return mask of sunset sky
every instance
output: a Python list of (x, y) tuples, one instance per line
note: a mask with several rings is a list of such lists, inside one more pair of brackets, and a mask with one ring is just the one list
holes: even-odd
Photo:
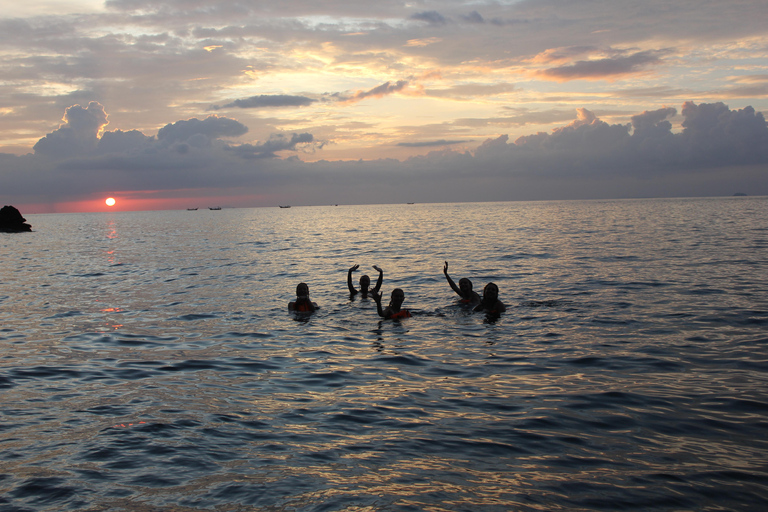
[(766, 0), (698, 0), (352, 1), (31, 0), (3, 3), (0, 24), (0, 202), (17, 206), (24, 213), (102, 211), (110, 195), (122, 210), (254, 206), (700, 196), (733, 194), (768, 195), (768, 7)]

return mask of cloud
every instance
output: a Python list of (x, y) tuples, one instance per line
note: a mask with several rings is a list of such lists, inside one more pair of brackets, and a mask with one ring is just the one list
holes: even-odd
[(671, 134), (672, 124), (666, 120), (677, 114), (677, 109), (665, 107), (651, 112), (647, 111), (631, 117), (631, 121), (634, 136), (645, 138), (654, 138), (654, 135), (665, 136)]
[(312, 143), (315, 139), (311, 133), (294, 134), (289, 138), (282, 134), (275, 134), (267, 141), (262, 144), (253, 145), (251, 144), (246, 144), (231, 146), (226, 146), (226, 149), (243, 158), (271, 158), (275, 157), (277, 152), (287, 150), (295, 150), (298, 144)]
[(477, 156), (487, 158), (503, 154), (510, 166), (529, 172), (549, 173), (562, 176), (570, 172), (580, 172), (583, 176), (628, 173), (638, 176), (649, 174), (658, 175), (703, 169), (743, 165), (768, 164), (768, 126), (762, 114), (750, 107), (740, 110), (731, 110), (723, 103), (697, 105), (687, 101), (683, 106), (683, 132), (672, 133), (672, 125), (667, 119), (678, 112), (673, 108), (664, 108), (635, 115), (628, 125), (608, 125), (588, 109), (578, 109), (576, 120), (549, 133), (539, 133), (519, 138), (511, 145), (501, 138), (487, 141), (478, 148)]
[(357, 102), (370, 98), (380, 98), (400, 91), (409, 85), (409, 81), (401, 80), (394, 83), (388, 81), (367, 91), (359, 91), (351, 95), (339, 94), (335, 95), (339, 101), (350, 103)]
[(416, 13), (411, 16), (411, 19), (425, 22), (432, 25), (444, 25), (448, 23), (448, 20), (437, 11), (426, 11), (422, 12)]
[(242, 99), (238, 99), (221, 106), (212, 106), (213, 111), (229, 108), (253, 109), (262, 108), (289, 107), (298, 107), (309, 106), (319, 101), (326, 101), (351, 104), (370, 98), (381, 98), (401, 91), (409, 85), (409, 81), (401, 80), (396, 82), (386, 82), (366, 91), (359, 91), (352, 93), (345, 92), (327, 93), (321, 95), (321, 100), (299, 95), (260, 95)]
[(590, 46), (573, 46), (569, 47), (552, 48), (538, 54), (531, 60), (532, 63), (553, 64), (568, 62), (577, 57), (594, 53), (599, 51), (598, 47)]
[(317, 100), (304, 96), (292, 95), (259, 95), (243, 99), (238, 99), (222, 106), (213, 106), (215, 110), (234, 107), (247, 109), (252, 108), (292, 107), (309, 106)]
[[(676, 133), (670, 119), (677, 119), (678, 109), (670, 107), (648, 110), (630, 117), (628, 123), (609, 124), (588, 108), (577, 109), (575, 118), (553, 130), (522, 136), (512, 141), (508, 133), (488, 138), (473, 151), (448, 148), (464, 140), (401, 141), (400, 147), (441, 147), (433, 152), (399, 161), (392, 159), (304, 162), (278, 154), (321, 146), (311, 133), (274, 134), (263, 142), (236, 144), (226, 139), (246, 133), (247, 127), (236, 120), (214, 116), (202, 120), (191, 119), (168, 124), (152, 137), (136, 130), (104, 132), (89, 152), (45, 151), (24, 156), (0, 155), (0, 199), (8, 204), (72, 201), (115, 190), (132, 191), (166, 191), (170, 196), (193, 190), (196, 195), (279, 195), (294, 204), (331, 204), (343, 202), (468, 201), (526, 199), (559, 199), (685, 195), (729, 195), (741, 189), (753, 194), (768, 194), (768, 126), (762, 114), (749, 107), (731, 110), (725, 103), (684, 103), (681, 108), (682, 130)], [(90, 141), (107, 118), (98, 103), (87, 117), (84, 108), (67, 109), (66, 123), (53, 133), (65, 128), (85, 134)]]
[(536, 150), (540, 158), (560, 160), (570, 159), (570, 163), (565, 167), (572, 167), (574, 163), (580, 166), (615, 165), (619, 148), (625, 145), (629, 131), (629, 127), (625, 125), (611, 125), (600, 120), (593, 112), (581, 107), (577, 112), (577, 119), (565, 126), (556, 129), (550, 134), (540, 132), (534, 135), (519, 137), (513, 145), (527, 151)]
[(474, 23), (481, 24), (485, 23), (485, 19), (482, 16), (478, 11), (473, 11), (468, 14), (461, 17), (464, 21), (470, 23)]
[(558, 81), (566, 81), (578, 79), (588, 79), (593, 80), (616, 77), (636, 73), (645, 69), (648, 65), (661, 63), (660, 55), (664, 52), (654, 51), (641, 51), (628, 56), (613, 57), (591, 60), (583, 60), (570, 65), (564, 65), (536, 72), (535, 74), (542, 78)]
[(63, 119), (63, 124), (56, 130), (38, 141), (33, 148), (36, 154), (54, 157), (72, 156), (77, 154), (93, 152), (98, 144), (98, 136), (103, 127), (108, 124), (107, 115), (102, 105), (97, 102), (91, 101), (86, 108), (76, 104), (66, 109)]
[(763, 164), (768, 162), (768, 127), (762, 114), (757, 112), (750, 106), (740, 110), (731, 110), (723, 102), (697, 105), (690, 101), (683, 104), (682, 115), (686, 118), (682, 124), (684, 129), (681, 135), (683, 156), (690, 164), (712, 166), (738, 164)]
[(468, 23), (481, 23), (479, 24), (485, 23), (485, 19), (483, 17), (478, 11), (473, 11), (468, 14), (464, 15), (460, 18)]
[(146, 136), (138, 130), (125, 131), (119, 130), (104, 132), (97, 145), (96, 152), (99, 154), (114, 154), (131, 153), (148, 149), (155, 142), (155, 138)]
[(444, 39), (437, 37), (431, 37), (427, 38), (423, 38), (413, 39), (408, 40), (405, 46), (408, 47), (424, 47), (442, 42)]
[[(239, 99), (221, 106), (212, 106), (213, 111), (233, 107), (246, 109), (282, 107), (299, 107), (308, 106), (321, 100), (298, 95), (259, 95), (243, 99)], [(321, 94), (322, 101), (327, 101), (352, 104), (370, 98), (381, 98), (401, 91), (409, 85), (409, 81), (401, 80), (393, 83), (388, 81), (369, 90), (350, 93), (339, 92)]]
[(470, 142), (469, 140), (446, 140), (442, 139), (440, 140), (431, 141), (415, 142), (402, 142), (397, 144), (398, 146), (405, 147), (425, 147), (442, 146), (446, 146), (460, 144), (464, 144)]
[(202, 136), (207, 140), (216, 139), (224, 137), (238, 137), (248, 132), (248, 128), (241, 123), (233, 119), (213, 115), (208, 117), (202, 121), (196, 118), (178, 121), (172, 124), (168, 124), (159, 130), (157, 137), (158, 141), (167, 144), (172, 144), (178, 142), (188, 142), (190, 139), (199, 141)]

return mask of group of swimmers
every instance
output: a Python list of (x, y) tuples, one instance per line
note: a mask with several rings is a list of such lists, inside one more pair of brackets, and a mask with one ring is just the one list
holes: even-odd
[[(359, 280), (360, 289), (355, 289), (352, 280), (352, 273), (360, 268), (357, 264), (348, 270), (347, 282), (350, 293), (353, 297), (359, 293), (363, 297), (371, 296), (376, 303), (378, 315), (385, 319), (399, 319), (411, 317), (411, 313), (402, 307), (405, 298), (404, 291), (396, 287), (392, 292), (389, 305), (384, 308), (381, 303), (382, 296), (379, 292), (383, 281), (383, 270), (375, 265), (371, 267), (380, 273), (375, 286), (371, 289), (371, 278), (367, 275), (362, 275)], [(458, 287), (448, 274), (448, 264), (446, 260), (443, 270), (445, 276), (451, 288), (461, 297), (460, 302), (469, 306), (476, 312), (484, 312), (490, 314), (499, 314), (505, 311), (506, 307), (498, 298), (498, 286), (494, 283), (489, 283), (484, 287), (482, 297), (473, 290), (472, 282), (467, 278), (460, 279)], [(310, 300), (308, 285), (300, 282), (296, 289), (297, 299), (289, 303), (288, 307), (289, 311), (300, 312), (312, 312), (319, 309), (318, 305)]]

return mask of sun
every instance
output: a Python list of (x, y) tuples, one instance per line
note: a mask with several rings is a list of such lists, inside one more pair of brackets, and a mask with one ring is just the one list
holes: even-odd
[(105, 202), (107, 206), (113, 206), (116, 204), (116, 200), (114, 198), (110, 197), (108, 198), (107, 198)]

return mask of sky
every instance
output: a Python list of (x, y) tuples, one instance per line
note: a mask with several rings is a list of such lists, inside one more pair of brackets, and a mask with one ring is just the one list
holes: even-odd
[[(28, 213), (302, 205), (719, 196), (768, 194), (768, 3), (764, 0), (529, 0), (351, 1), (76, 0), (29, 0), (4, 3), (0, 18), (0, 201)], [(103, 203), (110, 195), (118, 201), (112, 208)]]

